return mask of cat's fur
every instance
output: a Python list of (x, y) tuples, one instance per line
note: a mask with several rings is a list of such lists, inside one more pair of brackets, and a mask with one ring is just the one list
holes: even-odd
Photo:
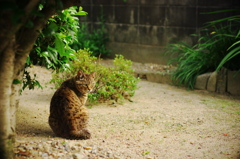
[(90, 132), (86, 129), (89, 117), (87, 109), (85, 106), (88, 94), (92, 91), (95, 85), (94, 77), (95, 79), (95, 72), (90, 74), (86, 74), (81, 71), (78, 71), (77, 75), (63, 82), (59, 89), (56, 91), (51, 100), (50, 109), (49, 124), (54, 133), (58, 136), (69, 139), (89, 139), (91, 136)]

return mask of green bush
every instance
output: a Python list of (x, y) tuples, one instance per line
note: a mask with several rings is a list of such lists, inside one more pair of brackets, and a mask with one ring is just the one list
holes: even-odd
[(70, 63), (70, 69), (66, 70), (61, 73), (54, 73), (51, 82), (55, 84), (56, 88), (58, 88), (64, 80), (75, 75), (79, 69), (87, 73), (90, 73), (96, 71), (97, 73), (97, 79), (95, 92), (89, 94), (89, 102), (104, 102), (108, 100), (114, 100), (118, 102), (125, 98), (133, 96), (137, 88), (137, 84), (139, 79), (134, 77), (134, 73), (132, 69), (131, 70), (132, 65), (131, 61), (126, 59), (121, 55), (116, 55), (116, 58), (114, 60), (114, 67), (106, 67), (98, 63), (100, 59), (96, 57), (90, 55), (93, 53), (85, 49), (86, 50), (80, 50), (77, 52), (76, 59)]
[[(171, 53), (179, 55), (174, 59), (169, 62), (173, 62), (177, 63), (177, 68), (172, 75), (173, 80), (176, 84), (180, 85), (184, 85), (193, 90), (195, 84), (196, 78), (199, 75), (208, 72), (215, 71), (218, 67), (218, 71), (222, 66), (231, 70), (240, 70), (239, 59), (239, 48), (238, 42), (240, 37), (239, 36), (239, 18), (234, 18), (230, 17), (223, 19), (225, 23), (221, 20), (209, 22), (207, 26), (201, 32), (201, 34), (198, 39), (198, 43), (193, 46), (191, 46), (185, 43), (181, 42), (177, 44), (170, 44), (167, 53)], [(227, 54), (231, 53), (228, 51), (236, 51), (229, 55)], [(229, 48), (232, 46), (234, 48)]]

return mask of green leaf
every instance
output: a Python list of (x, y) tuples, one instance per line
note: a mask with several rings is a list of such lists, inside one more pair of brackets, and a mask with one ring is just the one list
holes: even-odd
[(49, 52), (47, 51), (45, 51), (41, 53), (40, 57), (49, 57)]
[(211, 14), (222, 13), (235, 11), (239, 11), (239, 9), (228, 9), (224, 10), (220, 10), (211, 12), (200, 13), (203, 14)]
[(146, 151), (141, 154), (144, 156), (150, 153), (150, 151)]
[(55, 37), (55, 47), (57, 51), (61, 57), (65, 56), (66, 52), (65, 54), (65, 49), (64, 48), (65, 44), (63, 42), (58, 36), (58, 33)]
[(84, 11), (80, 11), (75, 14), (76, 15), (84, 16), (89, 14), (88, 13)]
[(51, 18), (48, 19), (48, 20), (53, 22), (57, 22), (55, 19)]
[(50, 23), (49, 27), (48, 25), (48, 29), (54, 30), (54, 31), (58, 30), (59, 26), (55, 23), (51, 22), (53, 23)]
[(89, 14), (87, 12), (83, 11), (83, 7), (81, 5), (79, 8), (79, 11), (73, 15), (78, 15), (83, 16)]
[(42, 5), (44, 4), (39, 4), (39, 10), (42, 10), (44, 6)]
[[(240, 54), (240, 47), (238, 47), (234, 49), (229, 52), (222, 60), (219, 64), (217, 68), (216, 67), (216, 71), (219, 71), (220, 69), (223, 65), (234, 57)], [(240, 41), (236, 42), (239, 43), (239, 42)], [(237, 43), (233, 44), (234, 45)]]
[[(235, 42), (232, 46), (231, 46), (227, 49), (229, 50), (233, 47), (238, 44), (240, 44), (240, 41)], [(240, 48), (238, 48), (239, 49), (240, 51)]]
[(28, 56), (26, 60), (26, 63), (29, 67), (32, 63), (29, 56)]
[(21, 81), (18, 79), (14, 79), (13, 82), (13, 84), (21, 84)]
[[(58, 60), (58, 53), (56, 49), (49, 46), (48, 45), (49, 52), (50, 50), (49, 56), (51, 60), (56, 64), (59, 62), (57, 62)], [(49, 64), (53, 65), (51, 62), (51, 61), (47, 63), (49, 63)]]

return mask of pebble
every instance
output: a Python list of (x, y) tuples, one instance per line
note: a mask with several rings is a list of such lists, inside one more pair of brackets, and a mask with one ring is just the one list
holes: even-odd
[(21, 158), (34, 159), (38, 158), (39, 159), (82, 159), (103, 158), (107, 158), (118, 159), (119, 157), (112, 152), (101, 147), (96, 146), (82, 145), (79, 141), (69, 140), (65, 140), (64, 142), (61, 140), (54, 140), (52, 139), (48, 141), (40, 141), (32, 142), (34, 141), (28, 142), (20, 141), (15, 143), (15, 147), (14, 150), (15, 156)]
[(78, 153), (73, 153), (75, 154), (72, 154), (73, 159), (83, 159), (85, 157), (83, 155)]

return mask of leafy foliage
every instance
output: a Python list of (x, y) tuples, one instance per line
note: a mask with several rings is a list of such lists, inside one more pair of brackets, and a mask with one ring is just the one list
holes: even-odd
[[(218, 71), (219, 70), (225, 65), (228, 63), (232, 63), (233, 60), (237, 62), (237, 59), (239, 59), (240, 51), (240, 40), (238, 40), (238, 41), (234, 43), (234, 44), (229, 47), (228, 51), (229, 51), (228, 53), (222, 60), (219, 64), (216, 70)], [(236, 37), (236, 39), (240, 39), (239, 34)], [(239, 70), (240, 68), (236, 68)]]
[(56, 87), (59, 87), (63, 81), (72, 76), (76, 74), (78, 70), (82, 70), (87, 73), (90, 73), (96, 71), (97, 75), (96, 89), (94, 93), (89, 93), (89, 98), (90, 102), (103, 102), (109, 100), (113, 100), (117, 101), (134, 95), (136, 88), (137, 90), (137, 85), (138, 79), (134, 77), (134, 73), (132, 69), (131, 70), (132, 65), (131, 61), (126, 59), (121, 55), (116, 55), (114, 62), (115, 67), (105, 67), (99, 63), (99, 59), (96, 57), (90, 55), (93, 53), (85, 49), (86, 50), (79, 50), (76, 56), (77, 58), (73, 60), (70, 64), (70, 69), (66, 70), (61, 73), (54, 73), (52, 81)]
[[(108, 56), (110, 51), (106, 49), (106, 44), (108, 40), (105, 31), (105, 27), (103, 21), (102, 22), (101, 28), (94, 30), (90, 33), (86, 25), (84, 24), (79, 24), (79, 20), (76, 16), (88, 14), (82, 10), (82, 7), (79, 7), (79, 11), (77, 11), (77, 7), (71, 7), (60, 12), (56, 15), (49, 19), (48, 22), (38, 38), (33, 49), (28, 58), (26, 64), (26, 68), (36, 64), (50, 68), (58, 71), (60, 69), (64, 70), (70, 67), (68, 63), (73, 59), (76, 58), (75, 52), (81, 49), (87, 48), (91, 50), (93, 56)], [(23, 83), (23, 89), (27, 88), (31, 89), (35, 88), (32, 86), (41, 86), (40, 83), (30, 76), (25, 68), (24, 77), (30, 77), (25, 79)], [(40, 10), (44, 7), (40, 4), (39, 8)]]
[(36, 80), (36, 75), (35, 73), (33, 78), (32, 78), (29, 73), (28, 71), (24, 70), (23, 85), (22, 91), (23, 90), (27, 87), (30, 89), (34, 89), (36, 87), (42, 88), (42, 87), (39, 82), (39, 81)]
[(193, 46), (189, 46), (189, 45), (182, 42), (177, 44), (170, 44), (169, 49), (167, 52), (168, 53), (178, 54), (178, 57), (169, 62), (177, 62), (178, 66), (176, 70), (172, 75), (173, 81), (177, 84), (184, 85), (192, 89), (194, 88), (196, 77), (200, 74), (204, 73), (218, 69), (223, 66), (227, 68), (232, 70), (236, 70), (240, 69), (239, 60), (240, 47), (239, 46), (239, 18), (232, 19), (233, 18), (225, 18), (226, 23), (221, 23), (224, 21), (220, 20), (209, 22), (207, 25), (201, 32), (198, 43)]
[[(219, 64), (216, 69), (217, 71), (221, 69), (221, 67), (225, 67), (234, 70), (240, 70), (239, 62), (240, 56), (240, 28), (239, 30), (240, 19), (239, 15), (235, 15), (233, 16), (232, 16), (221, 19), (215, 21), (209, 22), (209, 26), (213, 26), (218, 25), (222, 23), (230, 23), (231, 25), (234, 24), (234, 25), (228, 28), (231, 29), (233, 28), (235, 30), (234, 34), (226, 34), (225, 36), (231, 37), (236, 39), (235, 40), (234, 43), (233, 42), (227, 50), (227, 54), (224, 57)], [(240, 10), (238, 9), (231, 9), (227, 10), (223, 10), (215, 12), (213, 13), (224, 12), (230, 12), (235, 11), (239, 12)]]
[(102, 56), (100, 57), (105, 57), (109, 56), (110, 52), (111, 51), (106, 48), (107, 41), (108, 43), (108, 38), (105, 31), (105, 26), (103, 22), (101, 25), (101, 27), (92, 31), (89, 30), (86, 24), (82, 23), (84, 24), (80, 24), (80, 28), (78, 29), (77, 36), (77, 42), (74, 42), (71, 46), (73, 49), (77, 51), (81, 49), (88, 49), (92, 52), (92, 56), (96, 56), (97, 57)]
[(109, 39), (106, 33), (105, 26), (104, 22), (105, 22), (103, 10), (103, 8), (102, 6), (99, 14), (100, 16), (100, 27), (96, 29), (89, 29), (88, 25), (84, 23), (81, 23), (77, 33), (77, 38), (78, 42), (75, 42), (71, 45), (73, 49), (74, 49), (77, 51), (81, 49), (88, 49), (92, 52), (92, 56), (101, 57), (105, 57), (109, 56), (110, 52), (111, 51), (106, 48), (106, 45)]
[[(42, 87), (38, 81), (34, 77), (32, 78), (26, 68), (29, 67), (33, 64), (36, 65), (36, 64), (57, 70), (60, 69), (65, 69), (69, 67), (68, 63), (71, 59), (75, 58), (75, 50), (70, 47), (71, 44), (77, 40), (76, 32), (78, 31), (79, 27), (79, 19), (74, 15), (86, 15), (87, 13), (82, 10), (82, 7), (79, 8), (79, 11), (77, 11), (77, 7), (71, 7), (68, 9), (66, 9), (53, 16), (48, 21), (48, 22), (35, 43), (34, 47), (27, 59), (24, 72), (23, 86), (22, 90), (26, 89), (24, 88), (34, 89), (34, 86)], [(38, 9), (41, 10), (43, 6), (41, 4)]]
[(72, 49), (69, 45), (73, 43), (73, 42), (78, 40), (75, 34), (79, 28), (79, 21), (77, 17), (73, 16), (73, 15), (77, 14), (76, 7), (71, 7), (71, 8), (64, 10), (57, 15), (54, 16), (48, 20), (48, 23), (41, 33), (37, 40), (35, 44), (35, 46), (29, 57), (30, 59), (29, 61), (34, 64), (44, 65), (48, 68), (58, 69), (62, 67), (67, 67), (65, 64), (70, 60), (68, 59), (74, 58), (74, 54), (75, 50)]
[(178, 58), (171, 61), (172, 62), (173, 62), (177, 61), (178, 65), (176, 70), (172, 73), (173, 82), (178, 85), (182, 85), (182, 84), (190, 88), (194, 88), (195, 80), (198, 75), (205, 72), (210, 66), (208, 66), (208, 56), (206, 53), (200, 52), (194, 48), (198, 46), (194, 46), (192, 47), (184, 43), (180, 43), (178, 44), (171, 44), (170, 46), (171, 50), (169, 50), (170, 52), (179, 53), (179, 57)]

